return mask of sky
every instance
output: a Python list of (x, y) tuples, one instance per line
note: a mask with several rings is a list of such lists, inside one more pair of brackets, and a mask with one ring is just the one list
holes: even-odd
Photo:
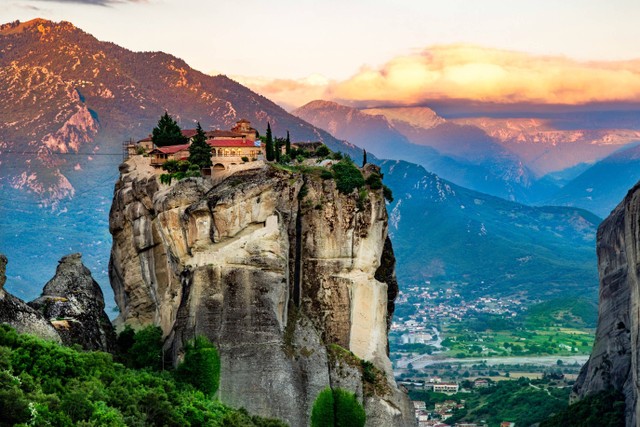
[(603, 101), (601, 91), (611, 88), (604, 101), (623, 98), (625, 87), (640, 93), (640, 55), (640, 2), (636, 0), (483, 0), (270, 0), (1, 0), (0, 21), (28, 20), (37, 17), (58, 21), (67, 20), (101, 40), (110, 41), (135, 51), (161, 50), (179, 57), (201, 72), (226, 74), (290, 107), (321, 97), (357, 102), (417, 103), (435, 97), (453, 98), (461, 97), (489, 102), (522, 102), (575, 103)]

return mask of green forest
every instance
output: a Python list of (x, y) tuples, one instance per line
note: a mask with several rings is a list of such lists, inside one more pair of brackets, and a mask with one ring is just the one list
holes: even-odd
[(219, 357), (214, 346), (203, 338), (198, 338), (187, 347), (184, 362), (174, 371), (162, 370), (158, 329), (151, 327), (136, 333), (127, 328), (119, 337), (120, 354), (115, 356), (102, 352), (84, 352), (79, 347), (69, 348), (25, 334), (19, 334), (7, 325), (0, 325), (0, 426), (27, 425), (72, 426), (138, 426), (155, 425), (166, 426), (285, 427), (280, 421), (252, 416), (243, 409), (234, 409), (224, 405), (213, 397), (219, 382)]

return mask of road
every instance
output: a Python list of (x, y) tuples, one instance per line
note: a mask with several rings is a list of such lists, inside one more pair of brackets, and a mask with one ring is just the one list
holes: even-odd
[(406, 367), (410, 362), (415, 369), (419, 369), (437, 364), (443, 363), (467, 365), (479, 364), (484, 362), (489, 366), (502, 365), (522, 365), (527, 364), (539, 366), (556, 366), (558, 360), (562, 360), (565, 365), (570, 365), (576, 362), (581, 365), (587, 361), (589, 355), (567, 356), (533, 356), (491, 357), (469, 358), (446, 358), (435, 355), (424, 354), (407, 360), (399, 360), (397, 363), (397, 368), (401, 369)]

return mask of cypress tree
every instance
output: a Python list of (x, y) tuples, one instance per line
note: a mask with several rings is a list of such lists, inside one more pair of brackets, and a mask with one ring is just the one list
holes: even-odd
[(279, 162), (281, 157), (282, 151), (282, 147), (284, 140), (283, 138), (276, 137), (275, 140), (275, 153), (274, 151), (275, 156), (274, 156), (276, 161)]
[(366, 150), (363, 150), (363, 160), (362, 167), (364, 167), (366, 165), (367, 161), (367, 154)]
[(183, 136), (180, 128), (175, 120), (165, 111), (164, 115), (161, 116), (156, 127), (155, 126), (152, 132), (152, 141), (155, 145), (160, 147), (163, 146), (184, 144), (189, 140)]
[(189, 149), (190, 154), (188, 159), (191, 164), (198, 165), (200, 169), (205, 168), (209, 168), (212, 166), (211, 157), (211, 146), (206, 143), (206, 136), (199, 122), (198, 121), (195, 135)]
[(291, 151), (291, 147), (290, 136), (288, 129), (287, 132), (285, 147), (285, 151), (287, 155), (290, 155)]
[(274, 159), (274, 145), (270, 123), (268, 122), (266, 133), (266, 157), (268, 161), (273, 161)]

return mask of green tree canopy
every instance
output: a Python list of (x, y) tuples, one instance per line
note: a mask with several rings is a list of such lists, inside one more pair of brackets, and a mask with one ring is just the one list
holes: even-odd
[(212, 166), (211, 155), (212, 148), (207, 142), (206, 136), (199, 122), (198, 121), (196, 129), (196, 134), (193, 138), (189, 150), (190, 155), (188, 160), (191, 164), (200, 166), (198, 168), (208, 168)]
[(131, 365), (135, 368), (150, 368), (154, 370), (158, 370), (162, 369), (162, 331), (160, 327), (150, 325), (136, 332), (133, 338), (134, 342), (129, 351), (129, 356), (131, 361)]
[(175, 120), (165, 111), (164, 115), (161, 116), (156, 127), (155, 126), (152, 132), (152, 140), (155, 145), (160, 147), (165, 146), (183, 144), (187, 143), (188, 139), (183, 136), (180, 128)]
[(285, 150), (286, 154), (290, 156), (291, 154), (291, 144), (289, 131), (287, 129), (287, 133), (285, 145)]

